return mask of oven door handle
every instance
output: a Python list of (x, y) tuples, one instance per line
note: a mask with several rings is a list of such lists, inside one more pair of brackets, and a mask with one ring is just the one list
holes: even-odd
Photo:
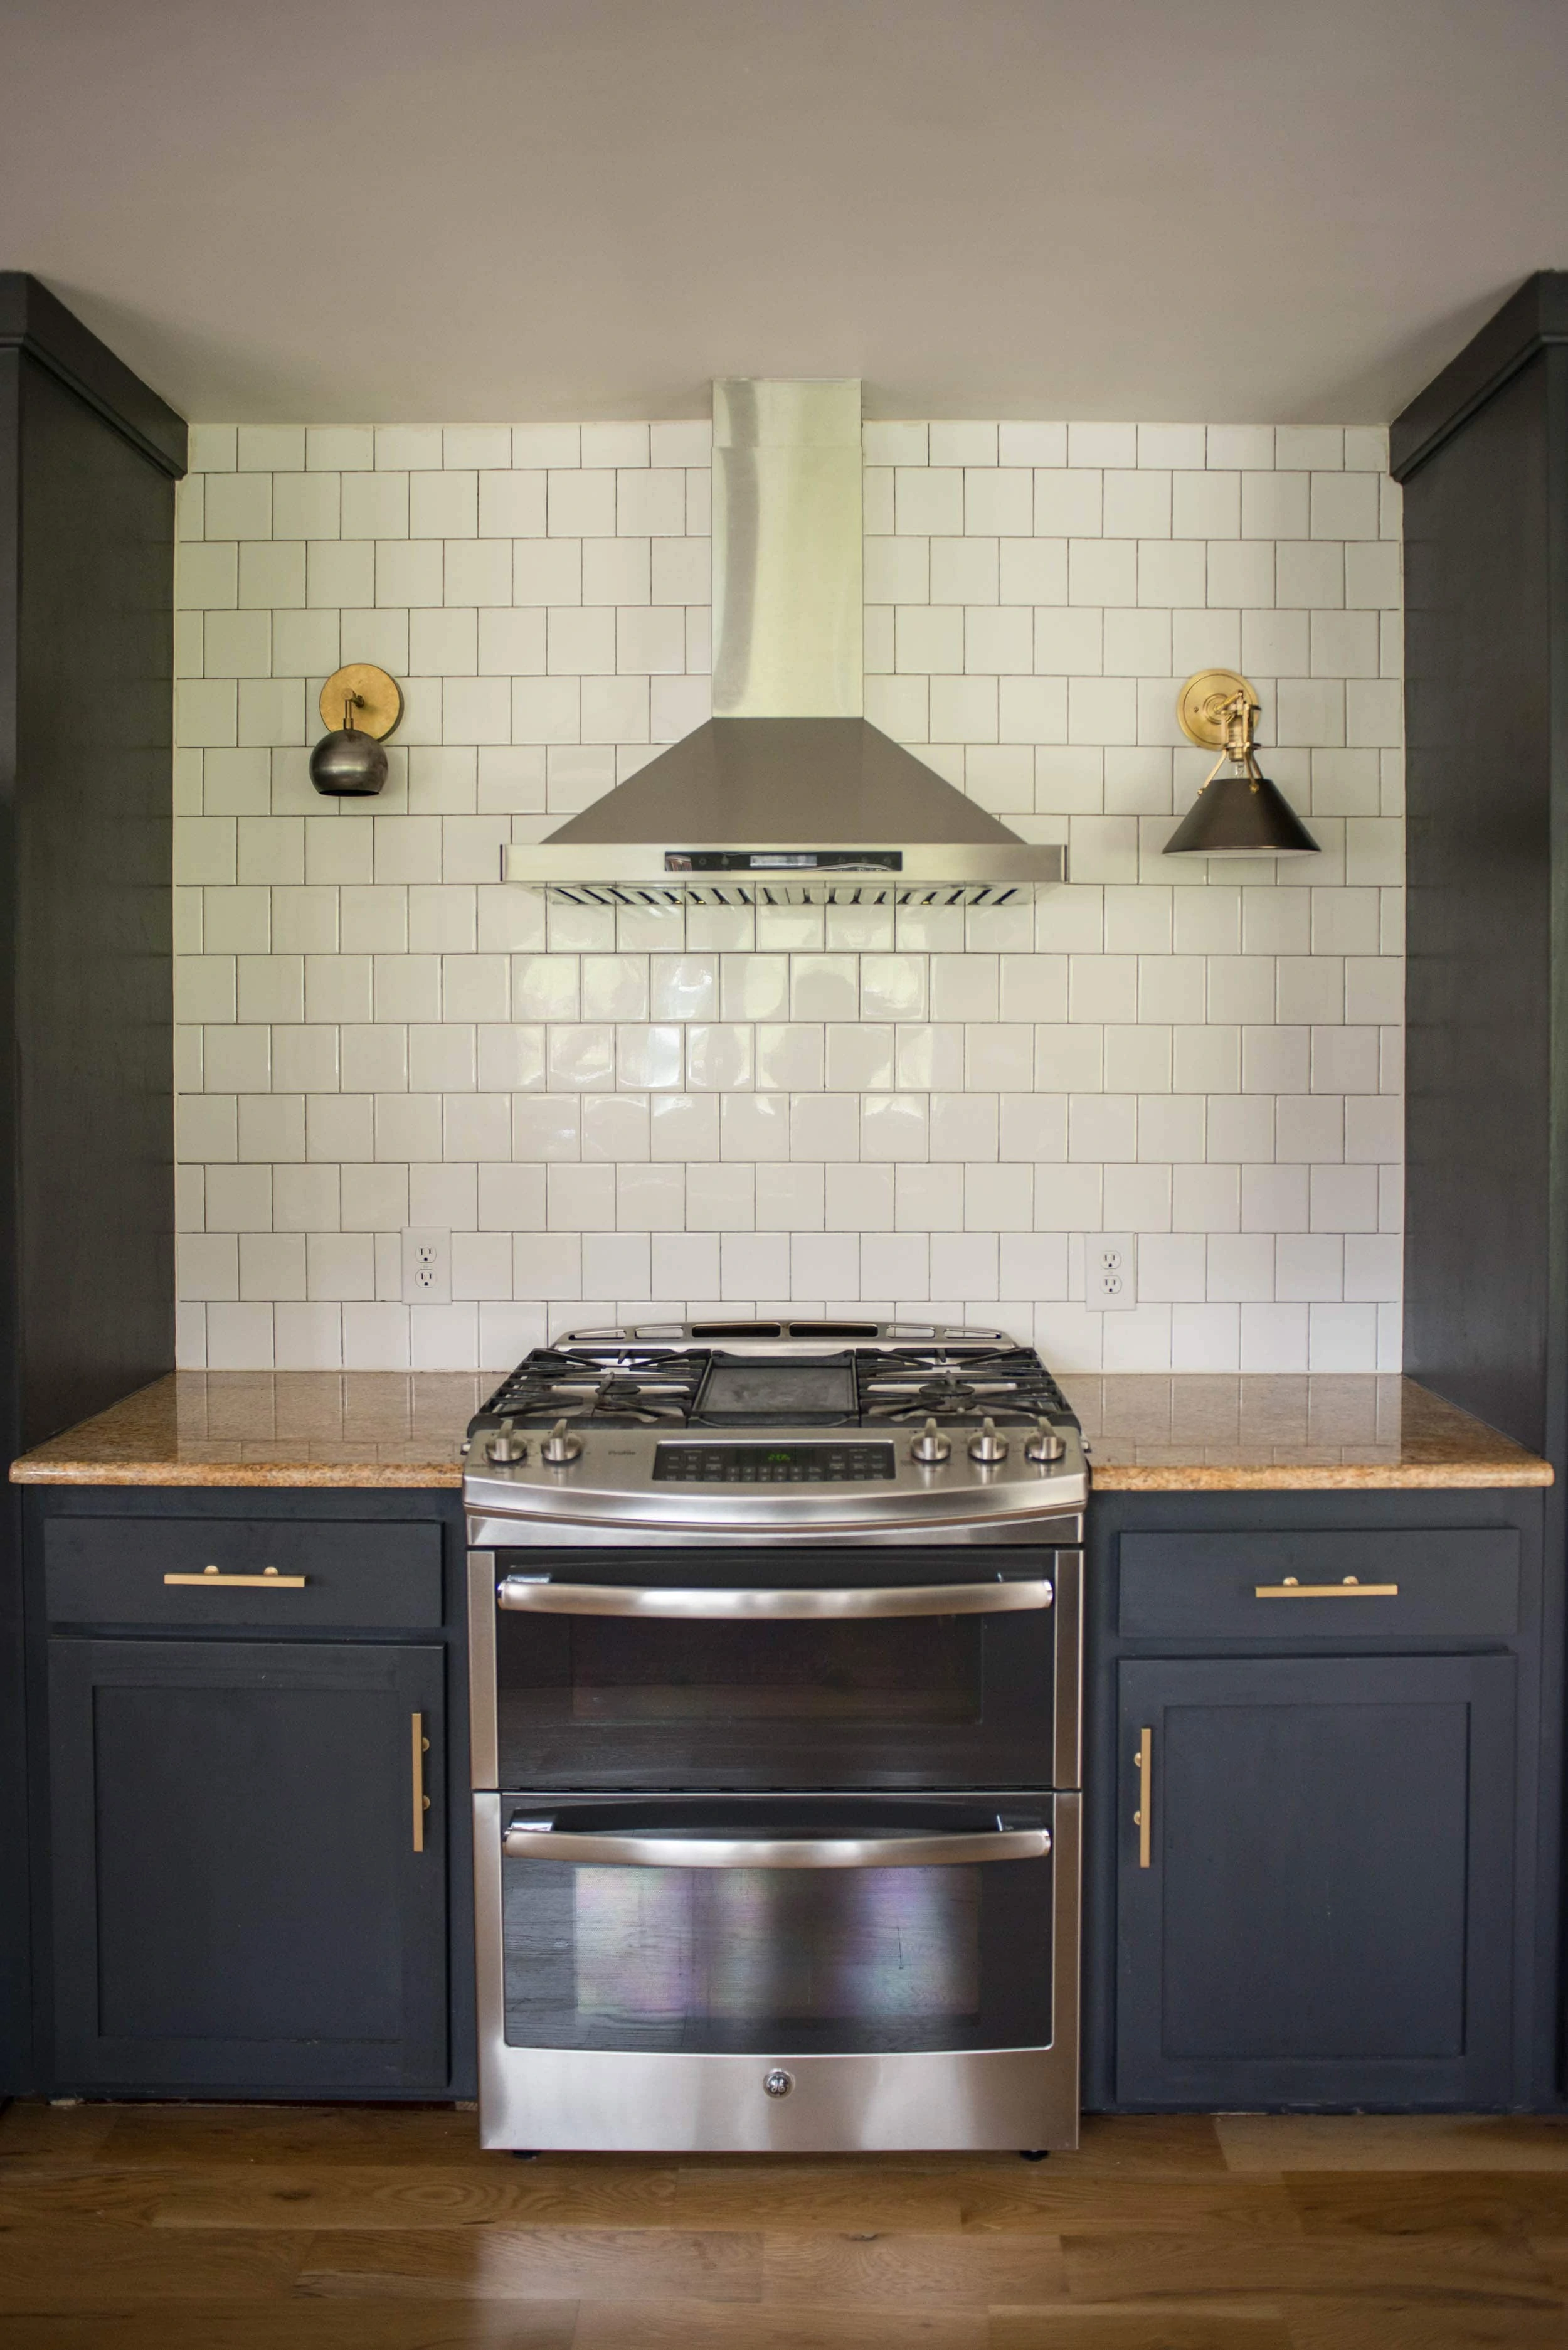
[(987, 1831), (861, 1837), (701, 1837), (557, 1830), (546, 1823), (513, 1820), (504, 1833), (502, 1847), (505, 1857), (581, 1865), (613, 1865), (676, 1868), (862, 1869), (882, 1867), (976, 1865), (997, 1861), (1042, 1859), (1051, 1852), (1051, 1834), (1043, 1826)]
[(502, 1610), (590, 1617), (724, 1621), (897, 1617), (972, 1615), (1045, 1609), (1054, 1603), (1053, 1584), (1044, 1578), (866, 1587), (771, 1588), (689, 1588), (556, 1582), (510, 1575), (499, 1581), (496, 1599)]

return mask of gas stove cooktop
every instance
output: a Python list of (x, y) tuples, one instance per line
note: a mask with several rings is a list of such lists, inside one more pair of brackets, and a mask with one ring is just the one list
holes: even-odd
[(538, 1522), (543, 1541), (545, 1524), (702, 1531), (728, 1524), (772, 1536), (913, 1534), (925, 1523), (995, 1527), (1001, 1519), (1082, 1507), (1087, 1482), (1080, 1433), (1067, 1399), (1034, 1351), (1001, 1332), (919, 1324), (804, 1320), (642, 1325), (576, 1333), (532, 1352), (476, 1415), (468, 1430), (467, 1508)]

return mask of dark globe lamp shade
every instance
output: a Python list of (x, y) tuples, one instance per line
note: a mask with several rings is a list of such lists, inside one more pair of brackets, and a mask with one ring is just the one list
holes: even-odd
[(347, 726), (330, 731), (312, 750), (309, 764), (310, 777), (317, 792), (327, 796), (369, 796), (381, 792), (389, 773), (388, 754), (381, 743), (367, 733)]
[(1164, 853), (1217, 857), (1285, 856), (1321, 853), (1319, 846), (1272, 781), (1256, 773), (1233, 772), (1210, 778), (1166, 846)]

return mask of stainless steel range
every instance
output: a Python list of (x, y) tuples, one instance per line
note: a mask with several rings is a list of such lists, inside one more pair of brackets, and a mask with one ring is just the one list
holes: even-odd
[(528, 1357), (472, 1424), (466, 1472), (483, 2141), (494, 2147), (746, 2150), (1070, 2147), (1076, 2143), (1083, 1443), (1069, 1405), (1036, 1355), (1000, 1332), (846, 1321), (661, 1324), (576, 1333)]

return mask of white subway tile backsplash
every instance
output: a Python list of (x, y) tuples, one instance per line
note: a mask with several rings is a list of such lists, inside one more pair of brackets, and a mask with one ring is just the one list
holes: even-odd
[[(512, 823), (538, 835), (708, 714), (708, 426), (649, 425), (198, 428), (179, 521), (181, 1360), (223, 1367), (503, 1366), (547, 1330), (637, 1307), (804, 1302), (997, 1314), (1068, 1367), (1366, 1368), (1397, 1363), (1401, 1011), (1398, 510), (1380, 433), (1359, 428), (875, 421), (866, 426), (867, 712), (1027, 837), (1069, 839), (1075, 880), (1033, 910), (551, 910), (493, 878)], [(1310, 817), (1325, 852), (1314, 866), (1170, 875), (1158, 854), (1206, 769), (1174, 727), (1175, 688), (1191, 668), (1238, 663), (1261, 683), (1271, 773)], [(318, 682), (341, 658), (379, 660), (407, 682), (392, 781), (377, 809), (323, 810), (304, 772)], [(1081, 1234), (1104, 1227), (1140, 1233), (1143, 1303), (1109, 1321), (1083, 1308)], [(454, 1233), (452, 1306), (404, 1307), (396, 1235), (410, 1220)]]

